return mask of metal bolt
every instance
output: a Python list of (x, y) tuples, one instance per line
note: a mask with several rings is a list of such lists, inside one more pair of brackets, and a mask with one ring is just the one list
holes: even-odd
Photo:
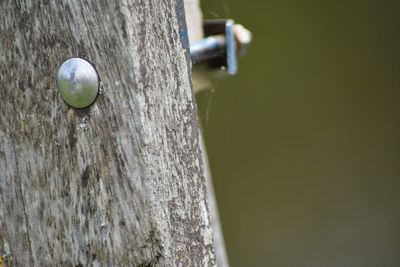
[(227, 19), (229, 20), (210, 20), (204, 22), (204, 30), (206, 38), (193, 43), (190, 46), (190, 55), (193, 62), (195, 63), (203, 61), (208, 62), (214, 68), (227, 67), (228, 74), (233, 75), (237, 72), (237, 56), (243, 56), (247, 49), (247, 48), (251, 41), (252, 37), (251, 33), (241, 25), (235, 24), (233, 20)]
[(57, 83), (62, 99), (71, 106), (77, 108), (83, 108), (88, 106), (94, 102), (98, 94), (99, 86), (99, 79), (96, 71), (92, 64), (85, 60), (80, 58), (71, 58), (64, 62), (60, 67), (57, 76)]

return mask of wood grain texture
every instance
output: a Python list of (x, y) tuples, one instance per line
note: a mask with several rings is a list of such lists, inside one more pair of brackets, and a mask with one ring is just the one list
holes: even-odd
[[(218, 207), (216, 201), (213, 185), (212, 176), (209, 168), (207, 152), (203, 136), (200, 135), (200, 145), (202, 152), (202, 157), (204, 174), (206, 181), (207, 191), (211, 222), (213, 230), (217, 266), (222, 267), (229, 267), (229, 262), (226, 252), (222, 229), (219, 217)], [(190, 43), (200, 40), (204, 38), (203, 25), (203, 18), (199, 0), (184, 0), (188, 34)], [(203, 69), (198, 70), (193, 70), (192, 74), (194, 89), (200, 89), (204, 87), (204, 84), (208, 84), (211, 82), (208, 81), (210, 73)]]
[[(68, 1), (4, 0), (0, 2), (0, 150), (0, 255), (16, 266), (52, 266), (56, 265), (79, 266), (215, 266), (215, 256), (199, 142), (199, 130), (196, 107), (191, 87), (187, 35), (182, 1), (72, 0)], [(56, 88), (55, 75), (60, 64), (70, 57), (82, 57), (95, 65), (101, 80), (101, 94), (91, 107), (79, 110), (68, 107), (61, 99)]]

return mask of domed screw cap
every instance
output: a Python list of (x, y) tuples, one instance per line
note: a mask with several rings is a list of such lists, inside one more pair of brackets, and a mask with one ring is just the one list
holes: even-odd
[(63, 100), (69, 105), (75, 108), (83, 108), (88, 106), (94, 102), (98, 94), (99, 86), (99, 79), (96, 71), (92, 64), (85, 60), (80, 58), (71, 58), (64, 62), (60, 67), (57, 76), (57, 85)]

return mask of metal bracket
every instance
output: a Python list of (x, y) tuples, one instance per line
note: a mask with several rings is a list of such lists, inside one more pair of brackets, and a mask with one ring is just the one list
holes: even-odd
[(211, 68), (221, 68), (226, 67), (228, 74), (233, 75), (237, 73), (237, 61), (238, 55), (242, 56), (250, 43), (252, 38), (251, 33), (241, 25), (235, 24), (233, 20), (228, 19), (226, 20), (208, 20), (203, 22), (204, 31), (206, 38), (190, 44), (190, 52), (191, 58), (194, 63), (206, 61)]

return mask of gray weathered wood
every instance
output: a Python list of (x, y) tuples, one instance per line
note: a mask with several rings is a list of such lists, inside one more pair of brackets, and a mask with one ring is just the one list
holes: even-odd
[[(215, 249), (217, 265), (220, 267), (228, 267), (229, 265), (224, 242), (219, 216), (218, 209), (215, 197), (211, 173), (209, 169), (208, 158), (203, 136), (200, 134), (200, 139), (203, 161), (203, 166), (207, 189), (211, 223), (213, 228)], [(194, 42), (204, 38), (202, 13), (200, 7), (200, 0), (185, 0), (185, 7), (189, 41)], [(193, 73), (193, 78), (194, 88), (197, 89), (204, 87), (205, 84), (210, 84), (207, 80), (207, 72), (202, 69)]]
[[(77, 0), (71, 1), (2, 0), (0, 6), (0, 255), (16, 266), (92, 265), (113, 266), (215, 266), (215, 256), (200, 149), (197, 112), (191, 87), (188, 47), (182, 1)], [(102, 83), (102, 92), (93, 106), (82, 110), (71, 109), (61, 100), (56, 88), (55, 77), (58, 66), (66, 59), (77, 56), (87, 59), (96, 66)]]

